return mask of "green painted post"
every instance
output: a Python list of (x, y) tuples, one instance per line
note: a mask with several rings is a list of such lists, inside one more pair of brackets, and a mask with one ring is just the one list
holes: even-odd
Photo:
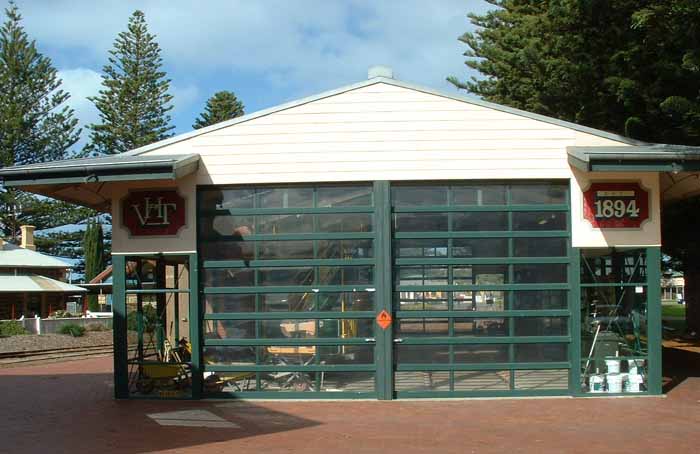
[(115, 398), (120, 399), (127, 398), (129, 393), (128, 386), (128, 373), (127, 354), (128, 350), (127, 341), (127, 327), (126, 294), (125, 257), (120, 255), (112, 255), (113, 275), (113, 326), (114, 360), (114, 382)]
[(657, 395), (662, 393), (662, 333), (660, 287), (660, 247), (647, 248), (647, 324), (648, 346), (648, 393)]
[[(376, 240), (375, 248), (376, 260), (375, 270), (376, 274), (375, 311), (377, 315), (384, 309), (393, 317), (392, 310), (392, 262), (390, 186), (389, 181), (376, 181), (374, 185)], [(383, 329), (377, 325), (375, 327), (376, 337), (376, 353), (375, 357), (377, 396), (379, 400), (389, 400), (393, 398), (393, 324), (389, 328)]]
[(191, 356), (192, 380), (192, 399), (201, 399), (202, 389), (203, 372), (202, 361), (202, 338), (201, 334), (202, 318), (203, 311), (200, 310), (199, 293), (199, 280), (198, 275), (199, 265), (197, 253), (193, 253), (188, 255), (190, 276), (189, 283), (189, 317), (190, 339), (192, 350)]
[[(570, 346), (570, 392), (575, 395), (581, 394), (581, 307), (580, 266), (580, 251), (570, 246), (568, 253), (570, 258), (569, 275), (569, 281), (571, 288), (569, 295), (569, 305), (570, 317), (569, 332), (572, 339)], [(571, 245), (573, 239), (569, 239), (569, 244)]]

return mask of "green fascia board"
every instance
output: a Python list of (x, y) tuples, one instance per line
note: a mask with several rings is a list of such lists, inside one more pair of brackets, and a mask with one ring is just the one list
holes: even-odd
[(138, 157), (118, 155), (107, 158), (92, 158), (57, 161), (38, 164), (11, 167), (0, 169), (0, 177), (8, 187), (13, 187), (44, 184), (48, 185), (124, 181), (163, 180), (174, 180), (190, 174), (196, 171), (199, 165), (199, 154), (189, 154), (180, 156), (166, 156)]
[(597, 147), (585, 147), (577, 146), (567, 147), (568, 161), (571, 166), (586, 172), (638, 172), (642, 171), (655, 172), (671, 172), (694, 171), (700, 170), (700, 147), (692, 147), (676, 145), (651, 145), (647, 146), (619, 146)]

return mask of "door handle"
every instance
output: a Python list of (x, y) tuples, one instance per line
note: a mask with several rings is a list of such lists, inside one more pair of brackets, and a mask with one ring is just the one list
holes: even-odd
[(376, 342), (376, 338), (366, 338), (363, 340), (367, 343), (372, 343)]
[(395, 343), (400, 343), (404, 342), (404, 339), (402, 338), (394, 338), (393, 341)]

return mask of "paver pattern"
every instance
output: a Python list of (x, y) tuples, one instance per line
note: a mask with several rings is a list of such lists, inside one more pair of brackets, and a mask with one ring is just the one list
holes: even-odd
[[(111, 357), (89, 359), (0, 370), (3, 421), (0, 425), (0, 452), (5, 453), (225, 453), (354, 453), (637, 453), (697, 453), (700, 445), (700, 378), (690, 376), (673, 388), (666, 397), (613, 398), (501, 399), (488, 400), (291, 402), (287, 401), (115, 401), (112, 397)], [(201, 421), (216, 421), (220, 427), (201, 427)], [(185, 420), (184, 425), (177, 425), (177, 420)]]

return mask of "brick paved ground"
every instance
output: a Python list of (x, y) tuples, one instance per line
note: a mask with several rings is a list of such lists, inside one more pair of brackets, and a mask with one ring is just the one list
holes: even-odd
[[(312, 402), (197, 402), (114, 401), (112, 397), (111, 358), (104, 357), (86, 360), (0, 370), (0, 394), (2, 398), (0, 432), (0, 453), (142, 453), (146, 452), (209, 453), (374, 453), (617, 453), (634, 452), (675, 454), (700, 452), (700, 378), (688, 377), (670, 391), (666, 398), (570, 399), (525, 399), (379, 402), (374, 401)], [(203, 409), (239, 426), (222, 429), (161, 426), (146, 415), (151, 413)]]

